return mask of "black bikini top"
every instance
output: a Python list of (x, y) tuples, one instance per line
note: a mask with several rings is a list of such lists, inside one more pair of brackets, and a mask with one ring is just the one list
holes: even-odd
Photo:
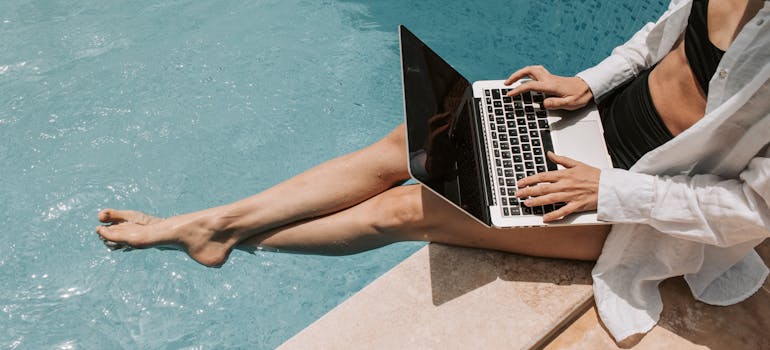
[(684, 40), (686, 57), (696, 79), (704, 92), (708, 95), (708, 86), (709, 82), (716, 71), (724, 52), (715, 46), (709, 39), (707, 21), (708, 15), (708, 0), (694, 0), (689, 18)]

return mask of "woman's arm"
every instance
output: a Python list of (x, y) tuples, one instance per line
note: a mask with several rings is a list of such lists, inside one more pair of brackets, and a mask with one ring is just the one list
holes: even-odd
[(651, 66), (662, 59), (672, 48), (686, 27), (691, 4), (691, 0), (672, 0), (666, 12), (654, 23), (648, 23), (627, 42), (613, 50), (611, 55), (595, 66), (578, 73), (577, 76), (587, 83), (593, 93), (594, 98), (598, 100), (609, 91), (636, 75), (644, 69)]
[(713, 175), (678, 176), (668, 177), (640, 174), (618, 169), (602, 169), (599, 184), (598, 213), (599, 219), (612, 222), (647, 224), (662, 232), (679, 238), (723, 247), (737, 244), (759, 238), (770, 237), (770, 149), (764, 156), (754, 158), (737, 179), (723, 179)]

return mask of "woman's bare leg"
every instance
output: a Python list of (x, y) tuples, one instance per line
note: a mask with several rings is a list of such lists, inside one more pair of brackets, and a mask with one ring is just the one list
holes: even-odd
[(319, 218), (291, 224), (253, 237), (240, 243), (238, 248), (248, 250), (267, 247), (294, 252), (334, 255), (352, 254), (401, 241), (429, 241), (461, 246), (491, 249), (535, 256), (587, 260), (594, 260), (598, 258), (609, 230), (610, 225), (501, 229), (489, 228), (474, 220), (431, 192), (418, 185), (393, 188), (351, 208)]
[(175, 245), (185, 249), (192, 258), (206, 266), (217, 266), (222, 264), (231, 250), (237, 243), (254, 235), (295, 222), (325, 215), (356, 205), (408, 179), (404, 126), (400, 125), (384, 138), (376, 143), (363, 149), (324, 163), (260, 193), (233, 203), (189, 214), (176, 216), (166, 219), (158, 219), (139, 212), (107, 209), (99, 213), (100, 221), (114, 225), (97, 227), (97, 232), (105, 239), (116, 242), (124, 242), (134, 247), (140, 248), (161, 245)]

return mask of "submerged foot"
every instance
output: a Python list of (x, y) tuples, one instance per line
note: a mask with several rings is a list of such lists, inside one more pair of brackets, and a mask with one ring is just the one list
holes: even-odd
[(95, 229), (110, 249), (119, 249), (124, 247), (137, 248), (146, 248), (164, 246), (173, 246), (185, 250), (191, 258), (206, 266), (213, 267), (222, 266), (238, 239), (229, 234), (212, 230), (205, 220), (193, 214), (162, 219), (136, 211), (105, 209), (98, 214), (99, 221), (112, 225), (106, 226), (99, 226)]

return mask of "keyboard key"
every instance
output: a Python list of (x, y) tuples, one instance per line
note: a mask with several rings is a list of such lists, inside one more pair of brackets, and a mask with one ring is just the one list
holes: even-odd
[(531, 146), (528, 144), (522, 144), (521, 147), (525, 152), (530, 152), (531, 150)]
[(494, 101), (493, 106), (496, 108), (500, 108), (502, 107), (502, 103), (503, 102), (495, 100), (497, 101)]
[(530, 130), (530, 132), (529, 133), (531, 138), (538, 138), (539, 136), (539, 132), (536, 130)]
[(529, 161), (527, 162), (525, 162), (525, 168), (528, 170), (534, 170), (535, 167), (533, 162)]
[[(508, 130), (508, 135), (514, 137), (518, 135), (518, 134), (515, 128), (512, 128)], [(515, 139), (513, 140), (517, 140), (519, 139)]]
[(546, 119), (547, 117), (547, 112), (545, 111), (537, 111), (536, 114), (539, 119)]
[(539, 121), (538, 119), (538, 124), (541, 129), (545, 129), (549, 127), (548, 121), (544, 119), (540, 119)]
[(484, 90), (485, 94), (485, 96), (490, 96), (491, 94), (490, 90)]
[(537, 127), (538, 127), (536, 122), (531, 121), (527, 123), (528, 128), (531, 129), (537, 129)]
[(532, 103), (532, 98), (530, 94), (531, 93), (525, 93), (521, 95), (524, 102), (528, 104)]
[(546, 170), (545, 166), (539, 165), (537, 166), (536, 167), (536, 171), (539, 173), (546, 172)]
[(503, 98), (503, 102), (507, 103), (511, 103), (512, 102), (512, 98), (509, 96), (504, 96)]
[(506, 168), (512, 168), (513, 164), (511, 160), (503, 160), (503, 166)]
[(509, 209), (510, 208), (504, 207), (503, 210), (503, 215), (506, 216), (510, 216)]
[(492, 97), (495, 99), (500, 99), (501, 97), (500, 91), (497, 89), (493, 89), (491, 90), (492, 94)]
[[(553, 151), (553, 146), (550, 134), (550, 130), (540, 130), (540, 134), (543, 145), (543, 149), (547, 151)], [(558, 169), (556, 164), (549, 160), (551, 159), (546, 159), (546, 163), (548, 171), (553, 171)]]
[(527, 153), (522, 154), (525, 161), (531, 161), (533, 160), (533, 156), (532, 154), (527, 152)]
[(532, 139), (531, 143), (533, 147), (539, 147), (541, 144), (539, 139)]
[(541, 156), (543, 154), (542, 149), (543, 148), (537, 147), (532, 150), (533, 154), (537, 156)]
[(500, 116), (504, 115), (504, 113), (502, 109), (495, 109), (494, 112), (496, 116)]
[(527, 106), (526, 105), (524, 109), (526, 113), (533, 113), (535, 112), (534, 107), (533, 107), (530, 105)]
[(523, 161), (523, 159), (521, 155), (519, 154), (514, 154), (513, 157), (513, 161), (519, 163)]
[(506, 169), (504, 173), (505, 175), (505, 177), (509, 177), (510, 178), (514, 176), (514, 174), (513, 170), (509, 169)]

